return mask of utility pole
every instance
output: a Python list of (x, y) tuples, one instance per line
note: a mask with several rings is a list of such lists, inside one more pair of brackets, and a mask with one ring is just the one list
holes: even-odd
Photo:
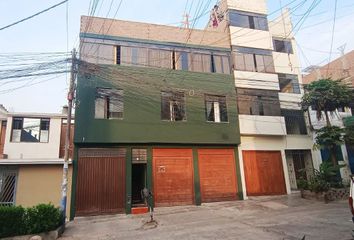
[(64, 161), (63, 168), (62, 189), (61, 210), (63, 211), (64, 221), (65, 225), (66, 217), (67, 193), (68, 186), (68, 172), (69, 152), (70, 144), (71, 128), (72, 108), (73, 106), (74, 92), (76, 73), (76, 52), (75, 47), (72, 52), (72, 61), (69, 87), (67, 99), (68, 101), (67, 122), (67, 126), (65, 140), (65, 144)]
[(183, 27), (189, 29), (190, 27), (189, 16), (190, 18), (189, 13), (188, 15), (187, 13), (183, 15), (183, 22), (182, 20)]

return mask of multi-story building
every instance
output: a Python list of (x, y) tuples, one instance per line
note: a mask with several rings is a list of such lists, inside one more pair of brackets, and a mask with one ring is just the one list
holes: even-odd
[[(321, 67), (317, 66), (313, 66), (312, 69), (308, 74), (303, 76), (304, 82), (306, 85), (314, 81), (325, 78), (330, 78), (333, 80), (341, 80), (344, 84), (348, 84), (349, 86), (354, 87), (354, 50), (344, 55)], [(339, 160), (339, 164), (344, 164), (349, 166), (349, 168), (341, 168), (341, 175), (343, 179), (349, 179), (349, 175), (354, 172), (354, 147), (349, 144), (345, 144), (337, 147), (337, 159)], [(344, 127), (346, 121), (348, 124), (353, 121), (352, 112), (352, 108), (345, 108), (343, 109), (337, 109), (335, 113), (329, 115), (329, 117), (331, 124), (340, 127)], [(316, 111), (311, 108), (310, 113), (311, 122), (314, 129), (318, 129), (326, 125), (325, 119), (318, 120), (316, 115)], [(330, 154), (327, 149), (322, 149), (315, 152), (321, 161), (325, 161), (329, 159)], [(354, 108), (354, 100), (350, 107)], [(315, 139), (316, 135), (314, 132), (313, 136)]]
[[(0, 136), (0, 153), (1, 157), (0, 162), (0, 205), (20, 205), (27, 207), (42, 203), (51, 203), (58, 207), (61, 199), (61, 186), (63, 171), (63, 163), (65, 139), (66, 127), (66, 114), (30, 113), (18, 113), (8, 112), (1, 105), (0, 112), (1, 129)], [(69, 195), (70, 197), (71, 179), (71, 168), (70, 166), (69, 189)]]
[(126, 212), (130, 213), (143, 204), (140, 192), (145, 186), (152, 191), (154, 206), (197, 204), (212, 201), (243, 199), (247, 196), (285, 194), (297, 189), (296, 179), (310, 176), (314, 165), (318, 168), (316, 156), (312, 151), (313, 141), (308, 132), (305, 119), (299, 104), (303, 93), (302, 80), (289, 13), (284, 11), (280, 17), (268, 22), (266, 0), (245, 1), (223, 0), (213, 11), (215, 18), (205, 30), (198, 30), (151, 24), (92, 17), (81, 17), (80, 61), (77, 88), (75, 144), (71, 217), (83, 215)]
[(151, 24), (90, 17), (81, 17), (81, 37), (79, 72), (77, 85), (76, 124), (74, 141), (75, 145), (72, 209), (72, 216), (124, 212), (129, 214), (145, 204), (141, 197), (141, 190), (146, 187), (153, 192), (153, 202), (155, 206), (198, 204), (204, 202), (243, 199), (238, 151), (240, 141), (239, 128), (234, 81), (230, 65), (231, 51), (227, 34), (221, 33)]
[[(313, 167), (318, 167), (317, 156), (312, 152), (313, 142), (308, 132), (304, 115), (300, 108), (301, 97), (303, 93), (301, 72), (297, 54), (295, 41), (289, 12), (285, 9), (279, 18), (268, 22), (266, 0), (245, 1), (223, 0), (216, 10), (215, 16), (225, 16), (221, 19), (213, 18), (209, 28), (215, 31), (225, 32), (229, 34), (230, 44), (232, 50), (233, 70), (237, 94), (241, 139), (239, 150), (243, 188), (245, 196), (289, 193), (297, 188), (296, 180), (302, 177), (308, 177), (312, 172)], [(306, 174), (302, 174), (301, 169), (306, 169)]]

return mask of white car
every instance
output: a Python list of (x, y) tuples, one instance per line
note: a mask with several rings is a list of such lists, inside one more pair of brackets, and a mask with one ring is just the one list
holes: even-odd
[[(354, 223), (354, 203), (353, 199), (354, 195), (354, 175), (351, 176), (350, 186), (349, 205), (352, 215), (352, 220)], [(354, 230), (352, 230), (352, 235), (354, 239)]]

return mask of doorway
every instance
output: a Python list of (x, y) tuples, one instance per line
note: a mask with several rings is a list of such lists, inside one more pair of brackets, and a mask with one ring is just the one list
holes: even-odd
[(143, 199), (142, 200), (141, 192), (147, 185), (147, 150), (145, 149), (132, 149), (132, 207), (140, 207), (145, 206), (145, 203)]
[(137, 206), (144, 205), (144, 201), (141, 196), (141, 190), (145, 188), (146, 186), (146, 164), (140, 164), (133, 164), (132, 167), (132, 202), (133, 206)]

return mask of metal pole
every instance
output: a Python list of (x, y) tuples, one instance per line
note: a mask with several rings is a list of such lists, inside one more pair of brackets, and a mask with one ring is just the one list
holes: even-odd
[(65, 140), (65, 146), (64, 161), (63, 168), (62, 189), (61, 210), (63, 211), (63, 215), (65, 220), (66, 220), (66, 214), (67, 196), (68, 174), (69, 149), (70, 145), (71, 126), (72, 110), (74, 95), (75, 70), (76, 58), (76, 52), (75, 47), (72, 52), (72, 59), (71, 72), (70, 81), (67, 99), (68, 101), (67, 123), (67, 126)]

